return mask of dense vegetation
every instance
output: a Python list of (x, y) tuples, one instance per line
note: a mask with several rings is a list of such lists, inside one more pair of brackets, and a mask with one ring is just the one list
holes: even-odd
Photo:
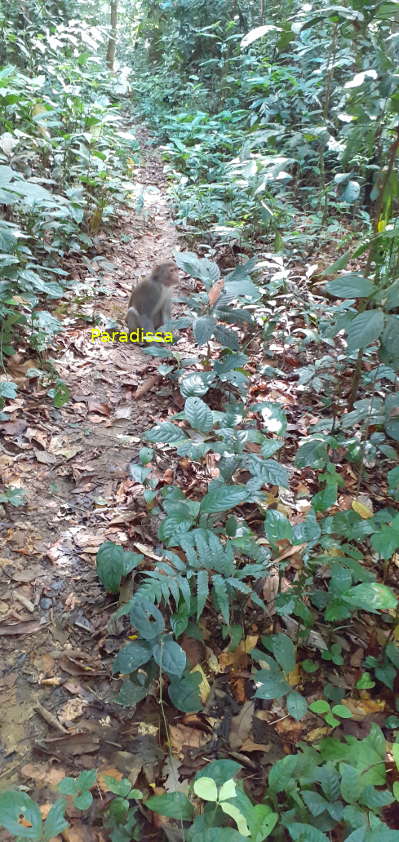
[[(61, 328), (53, 306), (71, 291), (70, 260), (89, 264), (100, 253), (99, 231), (110, 230), (120, 214), (133, 213), (131, 193), (140, 152), (133, 127), (144, 123), (164, 161), (174, 218), (185, 243), (174, 259), (196, 285), (173, 329), (189, 335), (193, 352), (185, 357), (176, 347), (146, 350), (181, 401), (182, 410), (147, 431), (130, 476), (142, 487), (148, 518), (158, 523), (158, 562), (107, 541), (97, 553), (97, 574), (107, 593), (119, 594), (126, 578), (135, 569), (134, 596), (122, 602), (112, 620), (125, 617), (125, 639), (113, 663), (113, 674), (123, 676), (117, 703), (134, 709), (151, 693), (157, 694), (162, 716), (162, 742), (167, 745), (171, 717), (207, 713), (213, 659), (221, 658), (234, 700), (252, 714), (261, 709), (269, 724), (285, 720), (283, 755), (262, 774), (259, 760), (245, 768), (245, 746), (238, 761), (220, 738), (216, 755), (187, 784), (149, 797), (149, 786), (109, 778), (109, 791), (117, 796), (107, 806), (105, 825), (113, 841), (143, 838), (143, 821), (155, 813), (165, 817), (164, 838), (192, 842), (264, 842), (398, 842), (399, 752), (397, 568), (399, 544), (399, 280), (398, 199), (399, 97), (397, 69), (399, 43), (397, 3), (385, 2), (332, 5), (244, 3), (240, 0), (128, 0), (110, 9), (71, 3), (27, 3), (3, 5), (0, 83), (2, 366), (17, 348), (36, 348), (46, 378), (46, 348)], [(65, 828), (65, 800), (58, 801), (43, 826), (38, 808), (25, 792), (0, 794), (0, 823), (19, 838), (50, 839)], [(59, 788), (81, 810), (90, 808), (97, 773), (85, 770), (78, 779), (66, 778)], [(193, 668), (188, 663), (182, 637), (205, 643), (209, 655)], [(174, 481), (160, 484), (156, 458), (166, 450), (174, 467)], [(54, 372), (51, 395), (57, 407), (68, 400), (68, 391)], [(0, 383), (3, 407), (17, 390), (6, 375)], [(8, 487), (1, 499), (19, 505), (18, 493)], [(31, 826), (19, 824), (21, 812)]]

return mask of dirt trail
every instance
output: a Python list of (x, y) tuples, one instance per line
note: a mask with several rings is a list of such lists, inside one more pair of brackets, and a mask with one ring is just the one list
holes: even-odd
[[(80, 316), (94, 312), (93, 301), (76, 306), (74, 292), (54, 358), (58, 372), (70, 388), (72, 399), (60, 410), (54, 409), (40, 386), (23, 397), (28, 381), (21, 376), (21, 397), (14, 402), (9, 421), (0, 425), (5, 446), (0, 458), (4, 485), (22, 486), (27, 492), (27, 503), (22, 509), (9, 506), (0, 514), (3, 541), (0, 562), (0, 790), (25, 781), (31, 787), (51, 784), (55, 768), (61, 777), (98, 764), (98, 760), (128, 746), (126, 732), (122, 746), (119, 737), (121, 722), (128, 721), (131, 738), (138, 735), (131, 713), (113, 704), (108, 675), (101, 664), (104, 656), (118, 650), (121, 640), (113, 641), (104, 627), (110, 611), (103, 611), (107, 599), (95, 578), (95, 553), (105, 538), (134, 548), (135, 542), (153, 543), (143, 531), (143, 510), (127, 471), (128, 462), (137, 455), (140, 433), (172, 410), (170, 388), (151, 390), (136, 403), (133, 392), (156, 367), (136, 345), (91, 343), (89, 325), (86, 329)], [(144, 189), (141, 217), (127, 216), (118, 230), (103, 238), (103, 254), (114, 267), (101, 274), (111, 294), (99, 298), (100, 311), (121, 323), (132, 278), (143, 278), (153, 264), (170, 257), (178, 239), (168, 213), (160, 163), (151, 159), (136, 174)], [(81, 279), (83, 288), (93, 284), (93, 264)], [(32, 743), (42, 751), (42, 757), (32, 754)], [(52, 767), (49, 757), (58, 759)]]

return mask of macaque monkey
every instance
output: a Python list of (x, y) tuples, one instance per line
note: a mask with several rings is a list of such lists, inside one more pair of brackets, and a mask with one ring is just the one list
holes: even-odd
[(171, 313), (172, 287), (178, 283), (177, 269), (174, 263), (170, 262), (158, 265), (154, 268), (149, 278), (132, 289), (129, 301), (127, 315), (127, 322), (129, 333), (140, 328), (145, 332), (155, 332), (162, 325), (170, 319)]

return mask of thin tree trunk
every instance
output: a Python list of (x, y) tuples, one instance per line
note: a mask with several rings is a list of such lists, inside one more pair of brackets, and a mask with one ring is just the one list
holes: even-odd
[(107, 66), (111, 72), (114, 68), (116, 46), (117, 30), (118, 6), (118, 0), (110, 0), (110, 15), (111, 31), (107, 47), (106, 59)]

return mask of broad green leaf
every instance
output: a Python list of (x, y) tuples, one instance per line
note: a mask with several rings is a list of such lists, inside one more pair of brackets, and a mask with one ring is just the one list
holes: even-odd
[(165, 625), (164, 620), (162, 615), (158, 608), (151, 602), (147, 599), (138, 595), (133, 598), (131, 605), (130, 616), (132, 623), (145, 641), (152, 641), (164, 632)]
[(200, 512), (208, 514), (226, 511), (247, 501), (249, 495), (247, 489), (241, 486), (219, 484), (215, 487), (212, 487), (202, 499), (200, 506)]
[(268, 778), (269, 787), (273, 793), (284, 791), (295, 785), (293, 778), (299, 759), (298, 755), (287, 755), (275, 763), (269, 773), (269, 780)]
[(352, 713), (347, 706), (339, 704), (332, 706), (332, 712), (335, 716), (339, 716), (341, 718), (352, 718), (353, 714)]
[(203, 396), (208, 390), (213, 381), (214, 377), (211, 373), (203, 372), (195, 372), (183, 377), (179, 385), (180, 391), (183, 397), (198, 396)]
[(184, 431), (179, 427), (171, 422), (164, 422), (159, 424), (147, 431), (143, 435), (143, 439), (154, 442), (169, 443), (174, 443), (186, 439), (187, 437)]
[(330, 712), (330, 706), (328, 702), (324, 700), (320, 699), (321, 700), (316, 700), (309, 705), (309, 709), (313, 712), (317, 714), (324, 714)]
[(186, 419), (194, 430), (201, 432), (207, 432), (211, 430), (213, 426), (213, 413), (206, 403), (198, 397), (188, 397), (185, 403), (184, 414)]
[[(69, 824), (65, 817), (66, 802), (62, 799), (58, 799), (52, 806), (44, 823), (43, 832), (43, 839), (47, 842), (62, 833), (65, 829), (69, 827)], [(93, 799), (92, 798), (91, 793), (84, 793), (90, 797), (90, 805)], [(75, 798), (74, 805), (82, 809), (76, 802)]]
[(382, 584), (374, 582), (369, 582), (360, 584), (355, 586), (342, 598), (353, 607), (367, 611), (374, 612), (381, 610), (396, 610), (397, 599), (390, 588)]
[(256, 804), (248, 814), (247, 819), (251, 835), (251, 842), (263, 842), (270, 835), (277, 823), (278, 819), (278, 814), (272, 811), (272, 810), (267, 804)]
[(119, 592), (120, 586), (124, 573), (124, 551), (122, 547), (112, 542), (105, 542), (100, 547), (97, 553), (96, 560), (96, 567), (97, 575), (105, 589), (110, 593), (115, 593)]
[(267, 24), (265, 25), (259, 26), (249, 31), (242, 39), (240, 43), (241, 48), (245, 48), (249, 46), (257, 40), (272, 31), (282, 32), (281, 28), (271, 24)]
[(280, 670), (271, 670), (261, 669), (254, 674), (254, 678), (256, 685), (255, 698), (270, 699), (279, 698), (289, 692), (291, 688), (287, 681), (284, 678)]
[(392, 746), (392, 753), (395, 763), (397, 770), (399, 770), (399, 743), (394, 743)]
[(348, 326), (348, 351), (351, 352), (358, 349), (367, 347), (380, 337), (384, 327), (384, 316), (381, 310), (367, 310), (357, 315)]
[(199, 692), (199, 686), (201, 682), (201, 675), (197, 672), (187, 673), (179, 679), (175, 679), (169, 683), (168, 690), (168, 694), (171, 702), (177, 709), (186, 713), (194, 713), (199, 711), (203, 708)]
[(250, 836), (250, 832), (245, 818), (237, 806), (227, 801), (224, 801), (219, 804), (221, 808), (225, 814), (230, 816), (236, 823), (239, 832), (242, 836), (246, 837)]
[(186, 665), (186, 655), (183, 649), (174, 641), (167, 638), (166, 640), (154, 645), (152, 651), (154, 659), (160, 667), (160, 669), (170, 675), (175, 675), (180, 677), (184, 672)]
[(113, 672), (126, 675), (137, 670), (142, 665), (148, 662), (153, 654), (150, 646), (147, 642), (136, 640), (128, 643), (123, 647), (121, 648), (114, 661), (113, 666)]
[(180, 792), (172, 792), (160, 795), (152, 796), (145, 802), (145, 806), (152, 811), (161, 815), (184, 821), (192, 820), (194, 814), (194, 810), (192, 805), (186, 796)]
[(194, 336), (197, 345), (203, 345), (208, 343), (214, 334), (215, 328), (217, 323), (215, 319), (211, 316), (204, 316), (195, 320), (193, 324)]
[(293, 539), (293, 529), (287, 517), (283, 513), (271, 509), (266, 513), (265, 522), (265, 533), (269, 541), (274, 544), (278, 541), (286, 539), (292, 543)]
[(303, 718), (307, 710), (307, 702), (305, 698), (297, 691), (294, 690), (287, 694), (287, 710), (290, 716), (291, 716), (298, 721)]
[(222, 784), (237, 775), (242, 766), (235, 761), (230, 759), (220, 759), (211, 762), (203, 769), (197, 773), (195, 779), (197, 780), (202, 777), (211, 777), (219, 788)]
[(314, 816), (318, 816), (327, 810), (328, 801), (324, 798), (317, 792), (310, 790), (304, 790), (302, 793), (302, 797), (311, 813)]
[(281, 667), (286, 673), (293, 671), (296, 663), (296, 649), (291, 639), (285, 633), (279, 633), (272, 636), (271, 640), (272, 644), (272, 651), (274, 656)]
[(204, 800), (214, 802), (218, 801), (218, 790), (216, 784), (214, 780), (208, 777), (202, 777), (195, 781), (193, 785), (193, 789), (196, 795)]
[(236, 783), (232, 778), (223, 784), (220, 788), (218, 796), (218, 800), (221, 801), (236, 797)]
[[(14, 836), (20, 839), (29, 839), (36, 840), (40, 839), (42, 831), (42, 821), (39, 808), (35, 802), (25, 793), (17, 791), (5, 791), (0, 794), (0, 827), (3, 827)], [(25, 826), (21, 821), (21, 817), (31, 826)]]
[(294, 842), (329, 842), (329, 838), (319, 830), (308, 824), (294, 822), (289, 824), (289, 832), (291, 837)]
[(315, 470), (319, 470), (324, 468), (328, 459), (328, 449), (326, 439), (313, 437), (303, 443), (298, 450), (295, 457), (295, 464), (301, 468), (311, 466)]
[(341, 776), (341, 782), (340, 786), (342, 798), (349, 804), (356, 804), (359, 798), (361, 792), (364, 787), (364, 782), (358, 769), (345, 763), (341, 763), (339, 767)]
[(143, 683), (139, 679), (141, 676), (140, 672), (137, 676), (133, 676), (124, 680), (122, 683), (119, 693), (115, 700), (119, 705), (126, 707), (132, 707), (147, 696), (149, 691), (148, 681)]

